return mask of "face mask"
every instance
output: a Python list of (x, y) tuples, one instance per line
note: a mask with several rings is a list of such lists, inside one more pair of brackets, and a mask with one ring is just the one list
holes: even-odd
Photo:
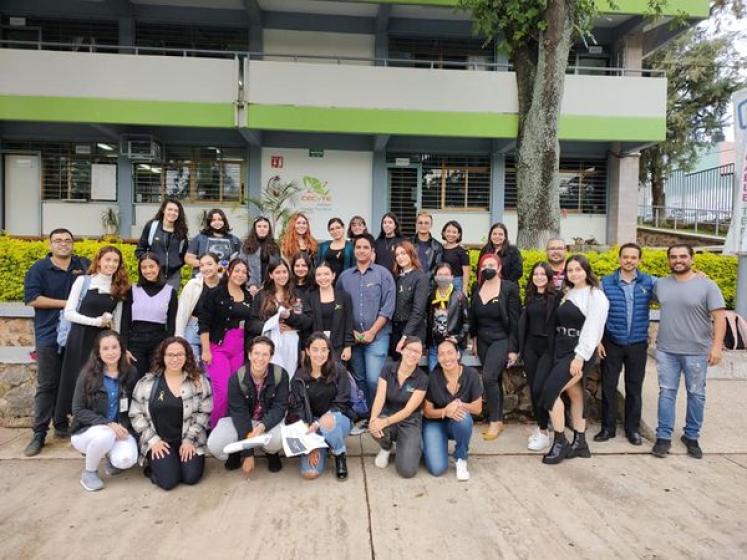
[(452, 282), (451, 278), (450, 277), (440, 276), (435, 276), (435, 281), (439, 288), (447, 288)]
[(483, 269), (481, 273), (483, 279), (486, 280), (491, 280), (495, 278), (498, 272), (494, 269)]

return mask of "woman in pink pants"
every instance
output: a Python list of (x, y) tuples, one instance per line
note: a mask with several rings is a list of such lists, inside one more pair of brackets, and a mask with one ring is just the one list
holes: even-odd
[(213, 428), (220, 419), (227, 414), (227, 390), (229, 377), (246, 361), (244, 324), (251, 316), (252, 297), (248, 290), (249, 273), (247, 262), (237, 258), (231, 261), (220, 285), (208, 294), (200, 307), (198, 318), (198, 324), (202, 347), (202, 361), (206, 366), (213, 392), (213, 405), (210, 424)]

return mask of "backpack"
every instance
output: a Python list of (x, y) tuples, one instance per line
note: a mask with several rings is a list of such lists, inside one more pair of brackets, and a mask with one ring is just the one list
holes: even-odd
[[(64, 318), (64, 310), (60, 312), (57, 330), (57, 343), (60, 349), (65, 348), (67, 340), (72, 325), (70, 321)], [(82, 302), (91, 284), (91, 275), (84, 275), (83, 287), (75, 308), (76, 312), (79, 311)]]
[(349, 403), (351, 408), (358, 418), (366, 418), (369, 414), (369, 408), (363, 391), (359, 389), (351, 373), (346, 370), (350, 386), (350, 399)]
[[(149, 250), (152, 250), (153, 242), (158, 229), (159, 221), (154, 219), (151, 222), (149, 230), (148, 239), (148, 246)], [(179, 252), (182, 252), (185, 241), (181, 240), (179, 246)]]
[[(237, 372), (237, 377), (242, 395), (246, 398), (249, 394), (249, 386), (247, 380), (247, 371), (245, 366), (242, 366)], [(276, 364), (271, 364), (272, 368), (272, 373), (276, 388), (279, 385), (282, 379), (282, 368)]]
[(747, 342), (747, 321), (742, 317), (733, 311), (726, 311), (726, 330), (724, 340), (724, 347), (729, 350), (745, 350)]

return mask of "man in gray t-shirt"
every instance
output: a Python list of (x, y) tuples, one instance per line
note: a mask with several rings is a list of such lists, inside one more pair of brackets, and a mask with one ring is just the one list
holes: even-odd
[(696, 458), (703, 457), (698, 441), (704, 414), (706, 373), (708, 365), (716, 365), (720, 362), (725, 330), (725, 301), (717, 285), (711, 280), (697, 276), (692, 270), (693, 249), (686, 245), (675, 245), (668, 248), (668, 260), (672, 274), (657, 281), (654, 287), (654, 293), (661, 306), (660, 324), (656, 345), (657, 370), (660, 388), (658, 407), (657, 439), (652, 451), (655, 456), (664, 458), (670, 449), (675, 417), (675, 406), (681, 373), (685, 376), (687, 399), (686, 425), (681, 439), (688, 449), (688, 454)]

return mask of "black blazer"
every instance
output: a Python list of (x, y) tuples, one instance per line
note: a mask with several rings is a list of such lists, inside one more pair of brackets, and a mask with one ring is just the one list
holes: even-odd
[[(508, 352), (518, 352), (518, 325), (521, 312), (521, 305), (518, 285), (508, 280), (502, 280), (499, 295), (498, 294), (500, 319), (505, 331), (508, 335)], [(475, 307), (477, 298), (479, 298), (479, 291), (480, 287), (476, 285), (472, 293), (472, 300), (470, 306), (470, 319), (469, 326), (471, 335), (476, 337), (479, 333), (480, 327), (475, 320)]]
[[(517, 283), (523, 277), (523, 258), (518, 248), (514, 245), (510, 245), (505, 251), (504, 255), (499, 255), (501, 259), (501, 278)], [(491, 252), (491, 248), (490, 244), (486, 244), (481, 250), (479, 256), (481, 257), (486, 253)]]
[[(335, 310), (332, 328), (330, 335), (332, 346), (338, 351), (348, 346), (352, 347), (354, 343), (353, 330), (353, 309), (351, 295), (340, 288), (334, 288), (334, 296)], [(309, 292), (307, 298), (305, 307), (309, 308), (312, 319), (312, 332), (323, 331), (320, 293), (318, 289)]]
[[(556, 292), (552, 302), (547, 307), (545, 318), (545, 331), (548, 338), (548, 347), (551, 348), (554, 340), (556, 315), (558, 307), (563, 295), (562, 292)], [(518, 352), (522, 354), (528, 337), (529, 329), (529, 322), (526, 304), (522, 309), (518, 324)]]

